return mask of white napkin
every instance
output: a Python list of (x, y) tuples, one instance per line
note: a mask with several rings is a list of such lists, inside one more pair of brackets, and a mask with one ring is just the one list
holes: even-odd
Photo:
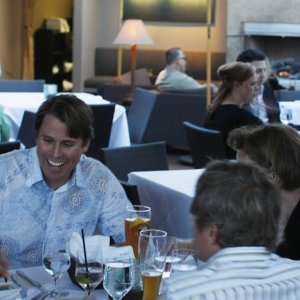
[[(110, 238), (107, 236), (100, 235), (97, 235), (93, 236), (89, 236), (85, 237), (85, 241), (86, 251), (87, 257), (92, 256), (97, 258), (97, 261), (104, 262), (99, 258), (104, 257), (104, 256), (108, 250), (110, 241)], [(80, 260), (84, 261), (84, 255), (82, 237), (76, 232), (74, 232), (70, 240), (69, 245), (69, 250), (72, 257), (76, 258), (78, 253), (79, 253)]]
[(135, 258), (132, 246), (128, 246), (116, 247), (111, 246), (105, 256), (105, 260), (110, 259), (110, 260), (115, 259), (129, 258), (133, 259)]
[[(100, 235), (93, 236), (89, 236), (85, 237), (85, 241), (86, 249), (87, 256), (97, 257), (97, 261), (102, 262), (100, 263), (105, 263), (106, 259), (110, 259), (115, 258), (121, 259), (123, 257), (135, 259), (134, 258), (133, 248), (130, 246), (114, 247), (116, 246), (109, 246), (110, 238), (106, 236)], [(84, 261), (84, 255), (82, 237), (76, 232), (74, 232), (70, 240), (69, 245), (69, 250), (72, 257), (76, 258), (78, 253), (80, 260)]]

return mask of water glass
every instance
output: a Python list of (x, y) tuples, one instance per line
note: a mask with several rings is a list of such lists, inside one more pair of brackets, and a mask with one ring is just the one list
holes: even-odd
[(109, 258), (105, 261), (104, 272), (104, 280), (103, 284), (104, 288), (109, 295), (115, 300), (119, 300), (123, 298), (132, 288), (134, 281), (134, 259), (127, 257), (128, 258), (122, 257), (116, 257), (114, 258)]
[(171, 275), (176, 272), (183, 272), (196, 270), (198, 266), (197, 257), (197, 255), (195, 251), (190, 249), (174, 249), (172, 253), (172, 257)]
[(57, 282), (62, 276), (69, 268), (71, 263), (70, 260), (70, 254), (68, 250), (67, 243), (61, 240), (54, 238), (49, 238), (44, 241), (43, 248), (43, 265), (45, 269), (54, 279), (54, 290), (49, 294), (54, 297), (59, 297), (60, 293), (57, 286)]

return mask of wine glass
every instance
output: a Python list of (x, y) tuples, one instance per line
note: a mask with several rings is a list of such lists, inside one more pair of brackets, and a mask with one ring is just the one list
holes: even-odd
[(146, 230), (142, 230), (139, 235), (139, 256), (143, 287), (143, 300), (148, 300), (157, 299), (159, 293), (162, 276), (165, 267), (166, 253), (167, 248), (166, 247), (167, 232), (161, 230), (153, 229), (148, 229)]
[(105, 261), (104, 272), (104, 280), (103, 284), (104, 288), (109, 295), (115, 300), (119, 300), (123, 298), (132, 288), (134, 281), (134, 260), (129, 257), (120, 257), (118, 258), (109, 258)]
[(176, 272), (184, 272), (196, 270), (198, 267), (197, 256), (196, 251), (189, 249), (174, 249), (172, 252), (172, 257), (173, 255), (171, 270), (171, 275)]
[(103, 278), (103, 265), (102, 254), (101, 250), (95, 251), (88, 251), (84, 254), (83, 248), (77, 251), (76, 264), (75, 279), (80, 286), (87, 292), (89, 298), (93, 290), (102, 282)]
[(53, 238), (54, 239), (45, 239), (43, 246), (43, 265), (45, 269), (54, 279), (54, 290), (50, 294), (50, 296), (55, 297), (61, 296), (57, 286), (57, 282), (62, 276), (70, 267), (70, 254), (67, 245), (64, 241)]

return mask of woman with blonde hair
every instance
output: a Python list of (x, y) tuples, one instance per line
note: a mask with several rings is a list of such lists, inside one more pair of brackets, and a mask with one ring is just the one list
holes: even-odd
[(221, 83), (217, 95), (212, 104), (209, 108), (204, 123), (204, 127), (210, 129), (222, 131), (227, 158), (235, 158), (236, 152), (226, 145), (226, 142), (229, 132), (234, 129), (245, 125), (252, 124), (261, 125), (262, 121), (251, 113), (241, 108), (243, 104), (252, 102), (258, 90), (255, 72), (255, 69), (250, 64), (239, 62), (234, 62), (220, 66), (217, 72)]
[(237, 160), (251, 160), (269, 171), (280, 190), (281, 204), (281, 216), (279, 222), (279, 236), (277, 252), (279, 255), (293, 259), (300, 260), (300, 188), (300, 136), (296, 130), (286, 125), (273, 123), (257, 127), (247, 126), (237, 129), (231, 132), (228, 139), (228, 145), (237, 151)]

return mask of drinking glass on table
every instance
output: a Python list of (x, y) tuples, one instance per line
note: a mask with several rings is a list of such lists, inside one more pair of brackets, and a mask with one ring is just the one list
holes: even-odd
[(105, 262), (104, 271), (104, 279), (103, 284), (104, 288), (109, 295), (115, 300), (119, 300), (123, 298), (131, 289), (133, 285), (134, 281), (134, 260), (130, 256), (126, 257), (122, 256), (122, 257), (107, 258)]
[(142, 277), (143, 289), (143, 300), (152, 300), (157, 298), (159, 294), (160, 286), (161, 281), (163, 272), (165, 267), (166, 253), (167, 248), (166, 247), (167, 232), (161, 230), (151, 229), (146, 230), (142, 230), (139, 235), (139, 258)]
[(132, 246), (136, 260), (138, 256), (138, 244), (139, 232), (144, 229), (149, 229), (150, 227), (151, 215), (151, 208), (147, 206), (139, 205), (132, 205), (134, 206), (129, 206), (126, 208), (125, 227), (126, 244)]
[(196, 270), (198, 266), (197, 260), (197, 256), (196, 251), (189, 249), (174, 249), (172, 252), (172, 258), (171, 275), (176, 272), (183, 272)]
[(80, 286), (87, 292), (89, 298), (91, 294), (98, 285), (102, 282), (103, 278), (103, 265), (102, 254), (101, 250), (97, 251), (88, 251), (84, 252), (82, 248), (77, 251), (76, 264), (75, 275), (75, 279)]
[(43, 261), (43, 265), (45, 269), (54, 279), (54, 290), (49, 295), (55, 297), (61, 296), (57, 286), (57, 282), (62, 276), (70, 267), (70, 254), (67, 245), (64, 241), (53, 238), (48, 238), (44, 240), (43, 249), (43, 255), (42, 259)]

